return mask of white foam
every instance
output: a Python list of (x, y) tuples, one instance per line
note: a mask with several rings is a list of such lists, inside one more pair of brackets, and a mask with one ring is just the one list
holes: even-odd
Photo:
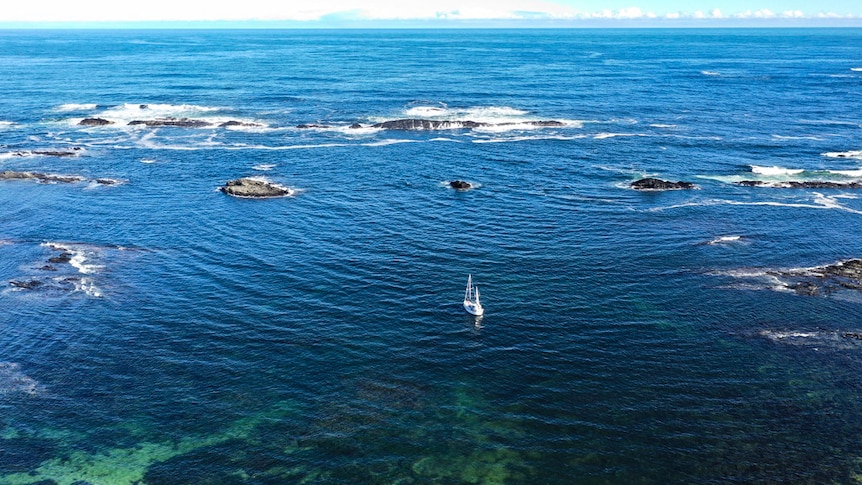
[(60, 112), (83, 111), (88, 111), (95, 110), (98, 105), (90, 103), (83, 104), (73, 103), (69, 103), (58, 106), (55, 110)]
[[(453, 108), (445, 106), (414, 106), (404, 111), (401, 115), (411, 118), (419, 118), (446, 121), (471, 121), (494, 124), (507, 123), (513, 123), (539, 120), (535, 118), (528, 118), (528, 111), (506, 106), (484, 106), (457, 108)], [(379, 121), (386, 121), (385, 118)]]
[(816, 136), (788, 136), (773, 134), (772, 137), (777, 140), (807, 140), (822, 141), (823, 138)]
[(818, 334), (810, 332), (788, 331), (790, 332), (763, 331), (759, 333), (767, 338), (780, 340), (790, 338), (813, 338), (818, 336)]
[(263, 171), (269, 171), (271, 170), (277, 166), (276, 164), (259, 164), (252, 167), (254, 170)]
[(832, 158), (849, 158), (862, 159), (862, 150), (850, 150), (852, 151), (836, 152), (827, 152), (821, 155)]
[(831, 173), (840, 175), (848, 177), (855, 178), (862, 177), (862, 168), (857, 170), (833, 170), (828, 172)]
[(727, 243), (740, 241), (742, 238), (742, 236), (736, 235), (729, 236), (721, 236), (714, 239), (708, 242), (707, 244), (712, 245), (723, 244)]
[(703, 70), (699, 72), (702, 73), (700, 74), (707, 76), (721, 76), (720, 72), (707, 70)]
[(751, 169), (752, 173), (768, 176), (791, 175), (799, 174), (805, 171), (804, 169), (790, 169), (776, 166), (768, 167), (763, 166), (751, 165)]
[(480, 133), (502, 133), (516, 130), (520, 131), (537, 130), (543, 127), (527, 123), (507, 123), (505, 124), (496, 124), (474, 128), (473, 131)]
[(101, 290), (96, 286), (91, 278), (82, 278), (76, 285), (76, 291), (81, 291), (90, 296), (95, 298), (99, 298), (103, 296)]
[(645, 134), (623, 133), (600, 133), (593, 136), (594, 139), (606, 139), (618, 137), (624, 137), (649, 136)]
[(157, 163), (157, 161), (153, 159), (141, 159), (140, 162), (146, 164), (150, 164)]
[(560, 135), (532, 135), (530, 136), (525, 136), (505, 137), (476, 139), (472, 140), (472, 143), (504, 143), (528, 141), (547, 140), (552, 140), (567, 141), (586, 138), (587, 135), (564, 136)]
[(411, 108), (404, 112), (405, 115), (411, 117), (439, 117), (446, 116), (449, 110), (445, 108), (430, 106), (421, 106), (417, 107)]
[(840, 196), (827, 196), (818, 193), (814, 193), (812, 203), (792, 203), (772, 201), (742, 201), (715, 199), (688, 202), (669, 206), (646, 209), (649, 212), (657, 212), (667, 210), (690, 207), (703, 207), (719, 205), (761, 206), (812, 209), (828, 209), (845, 211), (855, 214), (862, 214), (862, 211), (851, 208), (843, 205), (838, 202), (838, 198), (848, 198)]
[[(231, 117), (223, 115), (215, 115), (223, 108), (188, 104), (141, 104), (127, 103), (122, 105), (112, 107), (95, 114), (94, 117), (106, 119), (116, 124), (106, 126), (112, 128), (127, 127), (129, 122), (138, 121), (172, 119), (188, 119), (204, 121), (211, 124), (201, 128), (217, 128), (220, 124), (231, 121), (237, 121), (243, 124), (224, 127), (231, 130), (256, 132), (269, 130), (268, 126), (260, 121)], [(133, 125), (132, 128), (145, 129), (151, 128), (143, 125)], [(71, 120), (76, 123), (81, 120)]]
[(376, 142), (363, 143), (362, 146), (375, 147), (392, 145), (406, 143), (415, 143), (420, 142), (420, 140), (400, 139), (383, 139), (385, 140), (375, 141)]
[(862, 67), (858, 67), (854, 68), (852, 68), (849, 70), (856, 72), (862, 72)]
[(52, 249), (52, 250), (66, 252), (72, 254), (69, 263), (72, 267), (77, 269), (80, 274), (90, 274), (95, 273), (103, 269), (103, 266), (86, 263), (88, 256), (87, 252), (88, 248), (77, 244), (68, 244), (52, 242), (45, 242), (40, 245)]
[(659, 128), (670, 129), (679, 127), (677, 126), (679, 125), (669, 124), (663, 124), (655, 123), (649, 125), (650, 127)]
[(7, 128), (12, 126), (16, 123), (9, 121), (0, 121), (0, 129), (5, 128)]

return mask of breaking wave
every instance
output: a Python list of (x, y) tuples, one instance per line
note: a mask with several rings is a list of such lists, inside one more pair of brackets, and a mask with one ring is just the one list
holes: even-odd
[(827, 152), (821, 155), (831, 158), (847, 158), (862, 159), (862, 150), (850, 150), (852, 151), (838, 152)]
[(805, 169), (791, 169), (775, 166), (767, 167), (763, 166), (751, 165), (751, 172), (755, 174), (759, 174), (768, 176), (787, 175), (793, 175), (802, 173)]
[(56, 111), (63, 112), (89, 111), (95, 110), (98, 105), (93, 103), (79, 104), (81, 103), (69, 103), (67, 104), (63, 104), (55, 108)]

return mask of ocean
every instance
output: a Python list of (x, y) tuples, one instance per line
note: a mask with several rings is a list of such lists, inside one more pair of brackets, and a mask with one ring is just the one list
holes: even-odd
[[(0, 30), (0, 484), (554, 484), (859, 483), (862, 479), (862, 280), (856, 271), (862, 251), (862, 30), (856, 29), (533, 30)], [(289, 196), (261, 199), (232, 197), (218, 188), (245, 176), (287, 187)], [(485, 316), (473, 318), (461, 306), (469, 274), (480, 288)], [(643, 178), (690, 182), (693, 189), (642, 191), (630, 185)], [(425, 129), (404, 129), (396, 120), (421, 120)], [(469, 182), (470, 190), (452, 189), (455, 179)]]

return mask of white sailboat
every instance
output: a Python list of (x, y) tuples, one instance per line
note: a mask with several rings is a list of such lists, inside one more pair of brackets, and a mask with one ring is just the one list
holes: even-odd
[(468, 275), (468, 280), (465, 292), (463, 305), (465, 310), (470, 314), (476, 316), (483, 316), (484, 310), (480, 302), (478, 287), (474, 286), (472, 282), (472, 275)]

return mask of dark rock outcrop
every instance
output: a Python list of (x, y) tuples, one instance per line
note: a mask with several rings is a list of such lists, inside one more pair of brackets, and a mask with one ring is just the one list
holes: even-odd
[(505, 126), (526, 125), (542, 127), (556, 127), (565, 126), (565, 123), (553, 120), (498, 123), (489, 123), (472, 121), (468, 120), (462, 121), (450, 121), (419, 119), (397, 119), (374, 124), (372, 128), (395, 130), (417, 131), (426, 130), (467, 129), (486, 127), (496, 127)]
[(63, 252), (58, 256), (52, 257), (48, 259), (48, 262), (57, 264), (62, 263), (68, 263), (72, 259), (73, 254), (69, 252)]
[(219, 189), (224, 193), (232, 196), (254, 198), (261, 198), (282, 197), (292, 195), (294, 191), (289, 188), (265, 181), (251, 178), (242, 178), (230, 181)]
[(30, 172), (2, 171), (4, 172), (0, 172), (0, 180), (26, 180), (30, 179), (45, 183), (72, 183), (84, 181), (86, 179), (80, 176), (64, 175), (49, 174)]
[(737, 181), (737, 185), (752, 187), (787, 188), (802, 188), (825, 189), (862, 189), (862, 183), (858, 182), (845, 182), (847, 183), (824, 181), (796, 181), (774, 182), (769, 182), (754, 180)]
[(692, 183), (680, 181), (672, 182), (650, 177), (648, 178), (641, 179), (631, 183), (631, 188), (638, 190), (656, 191), (665, 190), (672, 190), (693, 189), (697, 187)]
[(10, 285), (17, 288), (28, 289), (35, 289), (43, 285), (44, 283), (38, 280), (22, 281), (16, 281), (12, 280), (14, 281), (10, 281)]
[(185, 118), (159, 118), (161, 119), (145, 120), (135, 120), (128, 123), (129, 126), (140, 125), (144, 125), (150, 127), (184, 127), (195, 128), (212, 126), (213, 124), (207, 121)]
[(862, 259), (853, 259), (842, 262), (818, 267), (786, 270), (771, 270), (766, 273), (781, 280), (785, 288), (792, 290), (798, 294), (809, 296), (825, 295), (843, 289), (862, 290)]
[(257, 123), (243, 122), (233, 120), (229, 120), (231, 121), (224, 122), (218, 125), (220, 127), (259, 127), (263, 125)]
[(12, 156), (23, 157), (34, 155), (46, 156), (63, 157), (69, 157), (76, 156), (78, 151), (81, 149), (77, 147), (73, 149), (75, 151), (57, 151), (47, 150), (25, 151), (14, 152)]
[(354, 123), (349, 126), (350, 129), (361, 129), (362, 127), (362, 125), (358, 123)]
[(468, 190), (472, 188), (472, 185), (468, 182), (461, 180), (455, 180), (449, 182), (450, 187), (459, 190)]
[[(34, 180), (41, 183), (76, 183), (86, 181), (86, 178), (78, 175), (61, 175), (30, 172), (4, 171), (0, 173), (0, 181), (5, 180)], [(99, 178), (91, 181), (103, 185), (117, 185), (123, 182), (119, 180), (106, 178)]]
[(114, 122), (112, 121), (100, 118), (87, 118), (82, 120), (77, 124), (85, 126), (102, 126), (114, 124)]
[(301, 124), (296, 126), (296, 128), (301, 129), (325, 129), (330, 128), (332, 127), (328, 125), (318, 124)]

